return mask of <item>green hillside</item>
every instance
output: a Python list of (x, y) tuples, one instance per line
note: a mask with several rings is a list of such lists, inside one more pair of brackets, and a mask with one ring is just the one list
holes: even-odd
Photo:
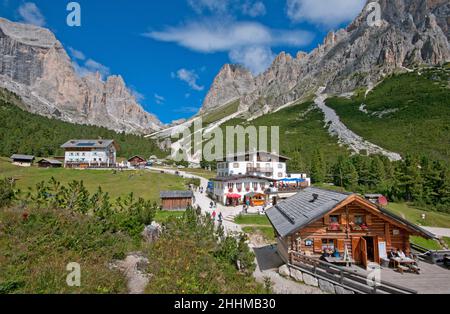
[(11, 93), (0, 88), (0, 156), (9, 156), (15, 153), (30, 154), (38, 156), (51, 156), (60, 155), (64, 152), (59, 147), (69, 140), (74, 138), (85, 139), (95, 139), (100, 138), (116, 140), (119, 146), (118, 156), (123, 157), (130, 157), (134, 155), (141, 155), (144, 157), (155, 155), (162, 157), (167, 155), (161, 151), (155, 142), (140, 136), (117, 133), (102, 127), (72, 124), (54, 119), (51, 119), (27, 112), (18, 107), (24, 107), (18, 98)]
[[(352, 130), (366, 139), (385, 148), (402, 154), (425, 155), (432, 159), (444, 160), (450, 163), (450, 68), (440, 68), (422, 69), (418, 72), (395, 75), (385, 80), (364, 98), (364, 93), (360, 92), (350, 99), (334, 98), (328, 100), (327, 104), (335, 110), (345, 124)], [(360, 110), (361, 104), (365, 104), (366, 114)]]
[(270, 149), (270, 127), (275, 126), (280, 126), (280, 150), (282, 154), (292, 157), (294, 159), (291, 163), (291, 170), (304, 170), (309, 169), (311, 163), (317, 151), (320, 150), (323, 154), (325, 159), (330, 162), (335, 161), (338, 155), (347, 155), (349, 154), (347, 149), (338, 145), (336, 138), (330, 136), (324, 124), (324, 117), (322, 112), (314, 106), (312, 102), (306, 102), (278, 111), (278, 112), (265, 115), (249, 122), (241, 119), (233, 119), (221, 126), (225, 135), (227, 126), (232, 126), (241, 125), (246, 128), (251, 125), (256, 127), (265, 126), (269, 127), (269, 131), (268, 140)]

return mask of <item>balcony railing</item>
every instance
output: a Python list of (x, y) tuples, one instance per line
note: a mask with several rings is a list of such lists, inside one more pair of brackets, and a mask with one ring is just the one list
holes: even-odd
[(275, 169), (268, 167), (247, 167), (247, 172), (251, 172), (266, 173), (273, 173), (273, 170)]

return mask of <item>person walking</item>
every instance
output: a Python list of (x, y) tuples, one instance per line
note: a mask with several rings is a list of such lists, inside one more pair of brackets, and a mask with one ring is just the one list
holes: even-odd
[(216, 218), (216, 216), (217, 214), (215, 210), (214, 210), (212, 214), (212, 218), (214, 222)]
[(221, 224), (223, 220), (223, 216), (221, 212), (219, 212), (218, 219), (219, 223)]

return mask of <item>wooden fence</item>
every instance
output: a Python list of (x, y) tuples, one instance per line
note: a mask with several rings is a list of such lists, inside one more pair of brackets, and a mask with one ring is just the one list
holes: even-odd
[(331, 283), (352, 291), (359, 294), (417, 294), (417, 291), (391, 283), (381, 280), (376, 281), (376, 278), (368, 279), (368, 277), (344, 268), (319, 260), (315, 259), (293, 252), (291, 255), (291, 262), (289, 266), (300, 270), (300, 271), (305, 272), (319, 279), (325, 280)]

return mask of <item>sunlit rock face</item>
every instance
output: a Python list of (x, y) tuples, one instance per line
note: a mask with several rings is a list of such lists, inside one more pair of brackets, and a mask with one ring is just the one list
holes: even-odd
[(92, 74), (81, 78), (76, 72), (71, 61), (64, 48), (51, 31), (35, 26), (16, 23), (0, 18), (0, 86), (10, 90), (20, 96), (31, 112), (75, 123), (95, 125), (122, 132), (133, 133), (150, 133), (161, 128), (161, 123), (156, 117), (146, 112), (139, 104), (120, 76), (112, 76), (102, 80), (99, 74)]

